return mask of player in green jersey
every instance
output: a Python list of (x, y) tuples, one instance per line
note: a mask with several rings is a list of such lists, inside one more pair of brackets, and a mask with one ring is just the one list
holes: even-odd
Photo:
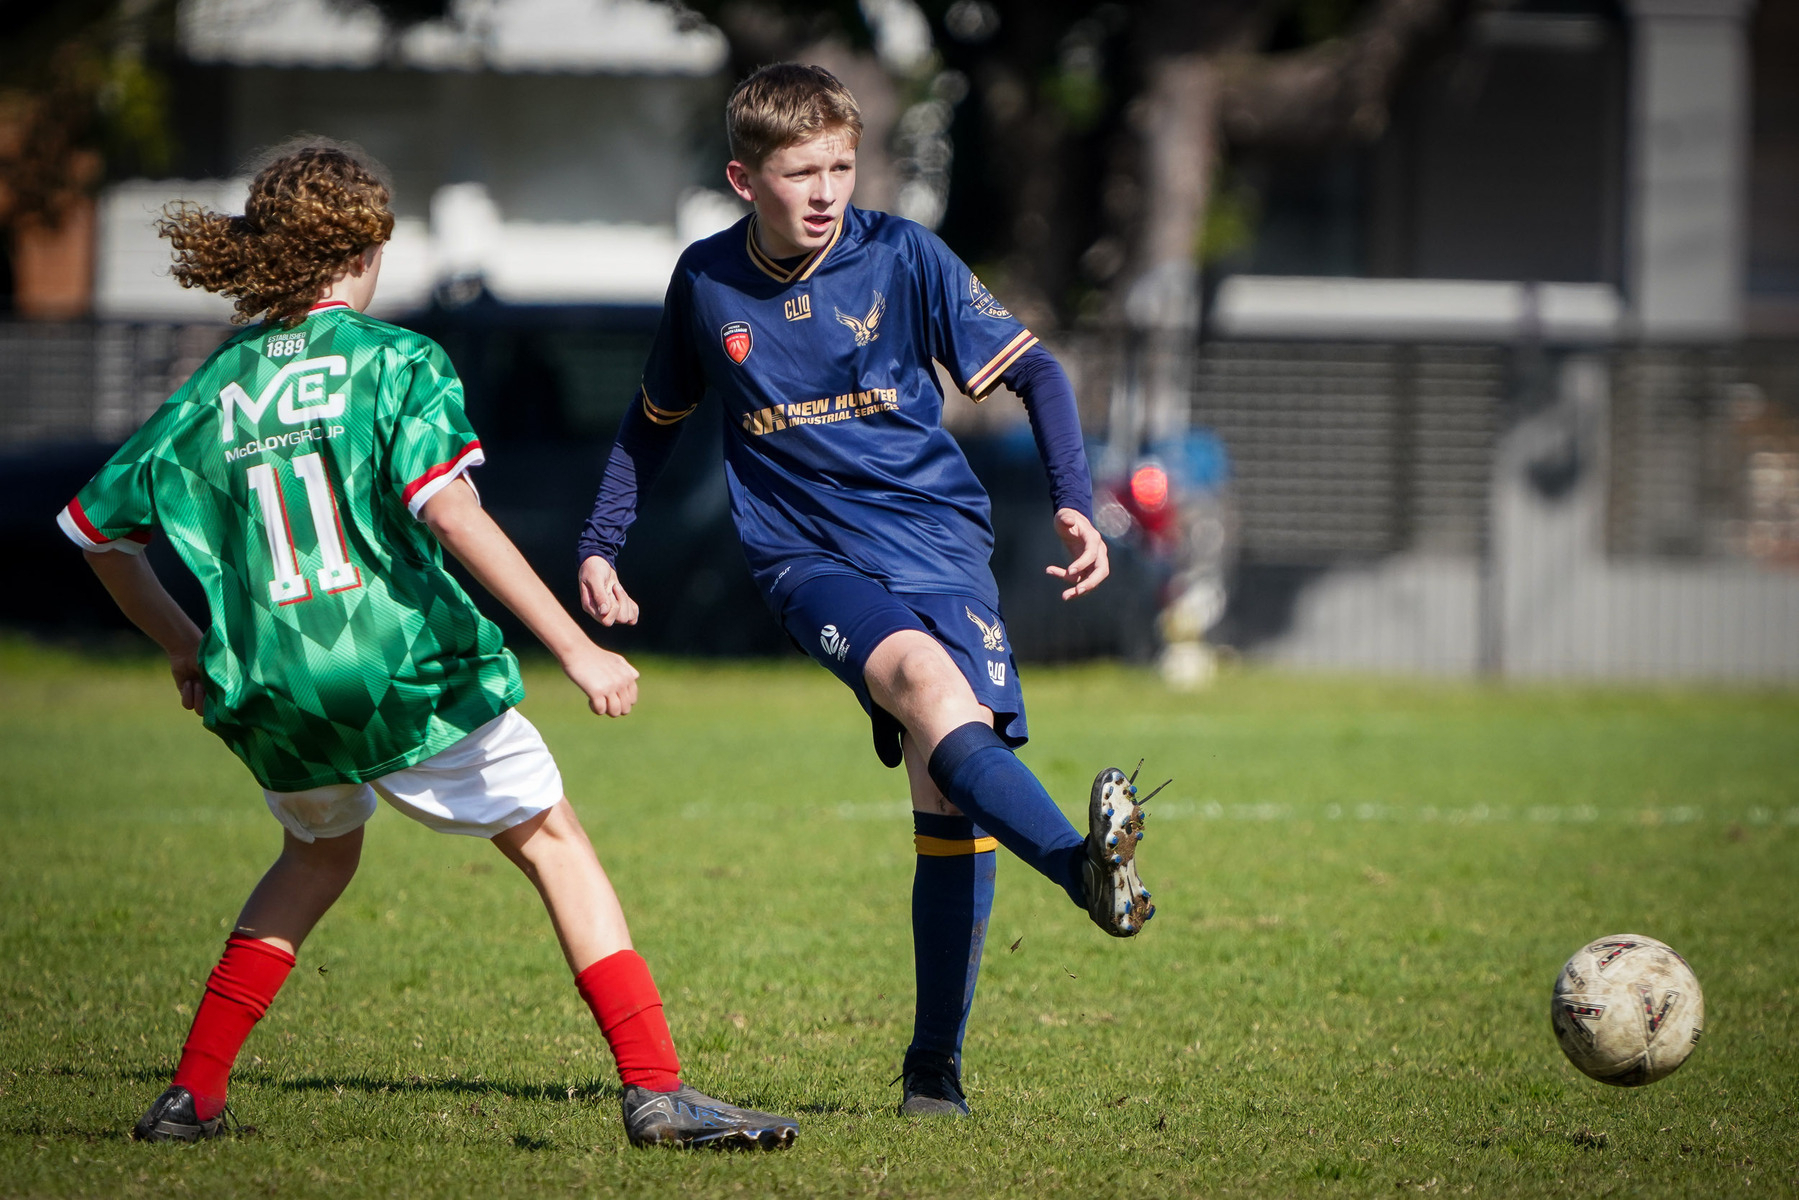
[[(548, 647), (597, 715), (625, 716), (637, 701), (636, 670), (586, 637), (480, 505), (466, 472), (484, 457), (463, 410), (461, 385), (442, 350), (427, 338), (361, 315), (372, 299), (393, 220), (379, 168), (354, 148), (315, 140), (283, 148), (255, 178), (241, 218), (182, 208), (164, 220), (180, 283), (234, 296), (240, 322), (263, 318), (225, 342), (84, 487), (58, 518), (126, 615), (166, 651), (182, 701), (246, 763), (284, 829), (283, 851), (250, 896), (210, 978), (172, 1081), (134, 1128), (139, 1139), (192, 1141), (222, 1133), (228, 1076), (240, 1048), (288, 975), (303, 940), (352, 879), (377, 796), (435, 830), (487, 837), (538, 887), (569, 965), (618, 1063), (627, 1136), (636, 1144), (788, 1146), (798, 1129), (791, 1120), (723, 1104), (684, 1085), (658, 993), (541, 736), (513, 707), (524, 695), (517, 664), (499, 635), (442, 565), (445, 546)], [(141, 552), (158, 529), (203, 586), (211, 616), (204, 632), (171, 600)]]

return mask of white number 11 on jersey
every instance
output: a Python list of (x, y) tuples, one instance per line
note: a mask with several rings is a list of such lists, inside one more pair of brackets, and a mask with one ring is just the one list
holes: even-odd
[[(322, 592), (331, 593), (361, 586), (359, 570), (348, 561), (335, 497), (319, 454), (314, 452), (292, 458), (292, 469), (304, 485), (322, 565), (314, 574)], [(268, 586), (271, 600), (284, 606), (311, 598), (311, 581), (300, 572), (282, 489), (273, 464), (265, 462), (250, 467), (247, 474), (249, 486), (257, 495), (265, 535), (275, 574)]]

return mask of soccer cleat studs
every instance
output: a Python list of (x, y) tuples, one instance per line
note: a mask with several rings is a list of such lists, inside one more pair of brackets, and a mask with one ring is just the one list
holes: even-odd
[(1094, 782), (1090, 796), (1088, 832), (1083, 877), (1086, 905), (1092, 920), (1113, 937), (1128, 937), (1138, 933), (1154, 909), (1139, 909), (1138, 900), (1148, 901), (1148, 891), (1135, 873), (1135, 853), (1143, 837), (1144, 814), (1135, 784), (1136, 772), (1127, 777), (1115, 767), (1101, 772)]

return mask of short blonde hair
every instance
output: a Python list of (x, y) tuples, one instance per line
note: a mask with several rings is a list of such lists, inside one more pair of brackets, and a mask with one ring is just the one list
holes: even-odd
[(806, 141), (825, 131), (846, 130), (853, 144), (859, 140), (863, 129), (859, 108), (852, 94), (835, 76), (821, 67), (785, 62), (761, 67), (738, 85), (727, 103), (727, 131), (733, 159), (754, 168), (778, 150)]

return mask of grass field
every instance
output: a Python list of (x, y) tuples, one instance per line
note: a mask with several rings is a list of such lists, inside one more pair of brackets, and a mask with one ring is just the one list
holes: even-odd
[[(319, 930), (239, 1065), (232, 1104), (255, 1133), (197, 1147), (133, 1145), (123, 1134), (164, 1082), (232, 916), (279, 843), (248, 774), (177, 704), (156, 661), (68, 655), (0, 642), (0, 1195), (1052, 1195), (1793, 1195), (1799, 1185), (1799, 694), (1511, 689), (1235, 674), (1198, 696), (1168, 695), (1146, 674), (1114, 667), (1026, 672), (1034, 740), (1024, 755), (1073, 813), (1097, 767), (1149, 757), (1145, 775), (1177, 781), (1154, 806), (1141, 862), (1161, 912), (1140, 940), (1114, 943), (1016, 861), (1006, 860), (967, 1055), (974, 1121), (905, 1124), (892, 1116), (899, 1057), (910, 1031), (910, 830), (900, 777), (877, 766), (852, 701), (807, 664), (646, 664), (641, 710), (623, 722), (595, 721), (551, 670), (531, 669), (526, 713), (544, 730), (662, 986), (690, 1080), (715, 1093), (802, 1118), (801, 1141), (784, 1156), (634, 1152), (623, 1141), (610, 1059), (573, 991), (533, 892), (489, 846), (428, 833), (387, 810), (371, 823), (361, 876)], [(1593, 935), (1627, 931), (1656, 935), (1686, 953), (1707, 989), (1708, 1036), (1680, 1073), (1646, 1090), (1610, 1090), (1573, 1072), (1549, 1033), (1548, 990), (1563, 959)]]

